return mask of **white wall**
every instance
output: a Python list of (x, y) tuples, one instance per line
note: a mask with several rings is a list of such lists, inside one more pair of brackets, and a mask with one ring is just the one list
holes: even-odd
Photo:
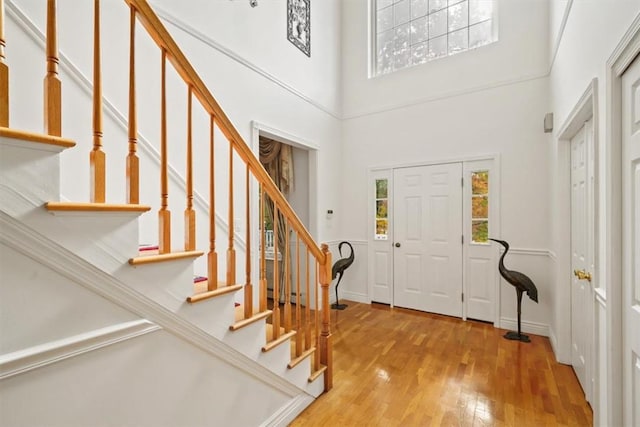
[[(542, 118), (547, 110), (547, 79), (543, 78), (518, 84), (510, 85), (422, 104), (381, 114), (367, 116), (344, 121), (344, 191), (340, 211), (336, 212), (343, 223), (343, 233), (346, 239), (367, 240), (367, 168), (373, 166), (388, 166), (468, 158), (474, 156), (499, 154), (501, 162), (501, 236), (517, 249), (534, 249), (545, 254), (549, 244), (547, 184), (548, 180), (547, 139), (542, 130)], [(550, 284), (546, 273), (548, 260), (546, 254), (541, 264), (538, 255), (533, 255), (529, 266), (518, 256), (519, 269), (532, 277), (539, 289), (540, 305), (524, 306), (523, 320), (546, 324), (550, 313), (551, 299)], [(501, 315), (515, 319), (515, 306), (512, 287), (505, 285), (502, 290), (507, 292)], [(345, 288), (350, 288), (353, 276), (345, 278)], [(353, 287), (363, 288), (361, 282)]]
[[(558, 131), (592, 80), (597, 79), (597, 102), (595, 108), (595, 121), (597, 151), (598, 185), (596, 190), (599, 203), (596, 209), (597, 226), (600, 242), (596, 252), (598, 268), (593, 285), (605, 294), (610, 284), (604, 280), (607, 274), (605, 261), (610, 249), (605, 244), (607, 238), (606, 225), (611, 218), (607, 217), (608, 178), (610, 161), (607, 155), (607, 110), (606, 63), (623, 36), (640, 11), (640, 3), (634, 0), (598, 1), (563, 1), (553, 0), (551, 8), (559, 13), (564, 9), (568, 16), (565, 27), (559, 31), (562, 35), (550, 73), (551, 107), (555, 117), (554, 139), (549, 152), (551, 166), (552, 214), (551, 220), (552, 234), (552, 251), (557, 254), (555, 281), (555, 303), (552, 329), (560, 344), (556, 351), (559, 358), (566, 360), (570, 355), (569, 301), (563, 289), (567, 289), (570, 278), (569, 243), (561, 237), (569, 222), (566, 211), (562, 211), (562, 195), (555, 189), (560, 185), (568, 165), (563, 160), (563, 142), (558, 142)], [(602, 400), (594, 403), (594, 419), (602, 420), (615, 415), (619, 410), (615, 399), (602, 383), (602, 378), (610, 378), (611, 372), (598, 372), (596, 395), (605, 396)], [(607, 337), (609, 349), (616, 344), (606, 334), (610, 332), (600, 330), (604, 325), (606, 300), (601, 299), (596, 305), (599, 316), (595, 333), (601, 343)], [(596, 359), (597, 367), (611, 369), (611, 365)], [(597, 350), (599, 358), (608, 353)], [(608, 418), (609, 423), (616, 419)]]
[(367, 78), (368, 66), (368, 0), (348, 0), (343, 3), (343, 63), (344, 113), (347, 118), (408, 104), (419, 103), (425, 100), (464, 93), (473, 90), (539, 76), (546, 74), (548, 67), (548, 5), (547, 1), (529, 0), (515, 2), (502, 0), (498, 2), (499, 41), (486, 47), (371, 79)]
[(311, 3), (311, 57), (309, 58), (287, 40), (286, 24), (286, 0), (261, 0), (256, 8), (249, 7), (248, 0), (198, 0), (189, 2), (189, 7), (185, 8), (183, 4), (170, 0), (153, 0), (152, 4), (193, 28), (251, 63), (257, 67), (289, 85), (335, 115), (340, 114), (340, 76), (339, 72), (340, 26), (339, 12), (340, 4), (338, 0), (328, 0)]
[[(369, 167), (464, 159), (484, 155), (498, 155), (501, 163), (501, 236), (517, 249), (532, 249), (507, 258), (507, 263), (531, 276), (539, 288), (540, 304), (524, 303), (523, 320), (546, 330), (551, 309), (551, 283), (547, 272), (549, 263), (548, 162), (548, 137), (543, 133), (542, 120), (548, 109), (548, 80), (545, 76), (548, 69), (548, 3), (539, 1), (499, 2), (499, 41), (492, 45), (379, 77), (367, 78), (367, 2), (352, 0), (343, 4), (343, 59), (345, 120), (343, 124), (343, 196), (340, 210), (335, 214), (342, 223), (343, 238), (360, 242), (359, 246), (366, 249), (367, 234), (367, 171)], [(366, 261), (366, 250), (362, 250), (353, 270), (363, 271), (361, 276), (345, 274), (344, 291), (361, 295), (367, 288), (365, 280), (367, 268), (357, 265)], [(501, 291), (502, 310), (499, 317), (515, 320), (515, 298), (512, 287), (503, 283)]]

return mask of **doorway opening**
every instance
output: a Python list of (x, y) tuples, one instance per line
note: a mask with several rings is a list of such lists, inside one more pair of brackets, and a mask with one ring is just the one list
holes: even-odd
[(558, 134), (558, 160), (560, 176), (568, 185), (557, 188), (559, 203), (558, 207), (566, 221), (564, 236), (559, 239), (559, 252), (562, 256), (562, 260), (559, 264), (558, 277), (559, 283), (570, 283), (565, 287), (559, 287), (557, 298), (558, 304), (564, 304), (570, 310), (560, 310), (566, 328), (558, 340), (563, 347), (558, 355), (558, 359), (572, 366), (583, 389), (587, 401), (593, 404), (594, 398), (593, 394), (595, 378), (595, 317), (600, 314), (594, 308), (598, 272), (597, 235), (597, 213), (595, 208), (597, 204), (597, 119), (595, 107), (597, 100), (597, 81), (595, 78), (589, 85), (561, 128)]
[[(258, 154), (263, 165), (311, 236), (317, 239), (315, 207), (317, 202), (317, 147), (285, 132), (254, 122), (253, 148)], [(257, 220), (254, 229), (265, 229), (267, 297), (272, 299), (274, 283), (278, 282), (278, 299), (284, 301), (284, 267), (283, 257), (286, 240), (286, 223), (281, 215), (276, 215), (277, 210), (269, 199), (265, 199), (265, 204), (261, 203), (259, 189), (256, 189), (256, 211), (260, 212), (260, 206), (264, 206), (264, 212), (256, 218), (263, 217), (263, 223)], [(301, 258), (300, 271), (291, 271), (289, 279), (296, 282), (296, 273), (305, 278), (307, 269), (305, 257)], [(300, 250), (306, 250), (304, 244), (299, 242), (291, 233), (289, 237), (290, 256), (296, 256), (296, 244), (300, 244)], [(306, 305), (307, 295), (301, 294), (301, 303)], [(314, 304), (313, 291), (309, 303)], [(259, 241), (253, 247), (259, 248)], [(278, 271), (278, 279), (273, 275)], [(296, 303), (294, 295), (291, 302)], [(256, 265), (256, 272), (261, 267)], [(257, 261), (260, 257), (252, 257)], [(279, 229), (274, 234), (274, 228)]]

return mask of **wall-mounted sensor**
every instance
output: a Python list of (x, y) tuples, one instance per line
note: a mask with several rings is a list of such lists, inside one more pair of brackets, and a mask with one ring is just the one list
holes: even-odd
[(544, 127), (544, 132), (547, 133), (551, 133), (553, 130), (553, 113), (547, 113), (544, 117), (543, 125)]

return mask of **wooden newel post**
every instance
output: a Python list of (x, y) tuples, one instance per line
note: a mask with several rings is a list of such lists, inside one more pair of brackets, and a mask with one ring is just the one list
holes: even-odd
[(5, 127), (9, 127), (9, 72), (7, 64), (5, 62), (5, 49), (6, 43), (4, 37), (4, 1), (0, 0), (0, 126)]
[(327, 244), (322, 244), (321, 247), (325, 260), (324, 264), (320, 264), (319, 280), (322, 290), (322, 327), (320, 337), (320, 362), (327, 367), (324, 378), (325, 384), (325, 391), (332, 389), (332, 338), (330, 328), (330, 316), (329, 289), (331, 282), (332, 274), (331, 276), (332, 257)]

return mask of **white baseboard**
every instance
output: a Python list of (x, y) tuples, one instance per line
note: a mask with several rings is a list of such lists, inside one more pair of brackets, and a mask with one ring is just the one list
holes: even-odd
[[(522, 332), (538, 335), (542, 336), (549, 337), (549, 325), (535, 322), (525, 321), (521, 321), (521, 326)], [(515, 319), (500, 317), (500, 328), (512, 330), (517, 330), (517, 319)]]
[(275, 413), (260, 426), (263, 427), (272, 427), (287, 426), (307, 407), (315, 400), (311, 396), (304, 394), (300, 394), (292, 399)]
[(554, 353), (557, 362), (558, 361), (559, 362), (558, 352), (557, 345), (557, 338), (554, 331), (550, 326), (549, 329), (549, 338), (553, 353)]
[(369, 304), (371, 302), (368, 295), (365, 294), (349, 292), (349, 291), (340, 290), (339, 293), (340, 293), (340, 297), (341, 301), (343, 299), (356, 302)]

